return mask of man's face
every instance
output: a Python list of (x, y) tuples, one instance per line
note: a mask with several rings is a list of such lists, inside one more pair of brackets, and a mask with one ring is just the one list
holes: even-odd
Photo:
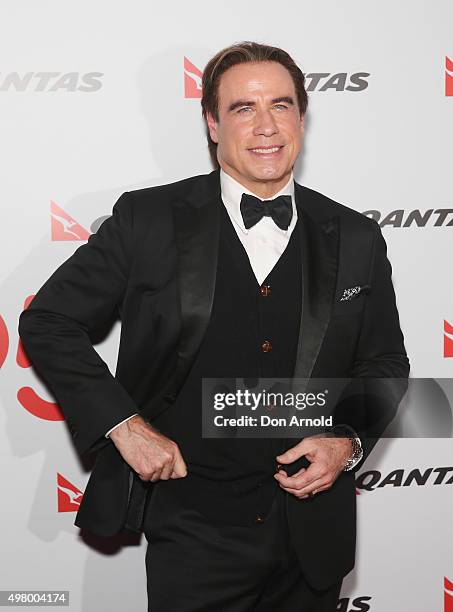
[(217, 143), (217, 158), (222, 169), (249, 189), (261, 197), (271, 197), (285, 185), (289, 178), (296, 159), (300, 151), (304, 125), (304, 117), (300, 115), (294, 84), (290, 74), (285, 67), (276, 62), (248, 63), (232, 66), (221, 76), (218, 90), (219, 106), (219, 119), (217, 123), (210, 114), (206, 116), (211, 139)]

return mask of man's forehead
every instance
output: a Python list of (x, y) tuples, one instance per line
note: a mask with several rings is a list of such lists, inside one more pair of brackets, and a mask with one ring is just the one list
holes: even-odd
[(291, 76), (288, 70), (284, 66), (277, 62), (265, 61), (267, 62), (248, 62), (237, 64), (227, 69), (222, 75), (220, 79), (220, 86), (226, 83), (230, 84), (241, 83), (247, 84), (249, 82), (269, 82), (271, 81), (292, 82)]
[(289, 96), (294, 96), (295, 92), (294, 84), (291, 76), (287, 69), (279, 63), (273, 62), (265, 62), (255, 63), (250, 62), (236, 65), (230, 68), (224, 73), (220, 79), (219, 88), (219, 101), (229, 101), (239, 95), (264, 95), (270, 98)]

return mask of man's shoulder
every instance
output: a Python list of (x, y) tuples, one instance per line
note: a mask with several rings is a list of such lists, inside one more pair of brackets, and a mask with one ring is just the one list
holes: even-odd
[(128, 191), (128, 194), (137, 202), (145, 202), (174, 201), (179, 198), (184, 198), (193, 192), (193, 190), (203, 186), (209, 180), (213, 173), (209, 173), (192, 176), (168, 183), (154, 185)]
[(151, 224), (167, 223), (175, 207), (185, 207), (189, 203), (200, 201), (206, 199), (206, 194), (212, 193), (216, 183), (215, 171), (210, 173), (192, 176), (165, 184), (160, 184), (134, 189), (129, 189), (122, 194), (115, 206), (117, 210), (123, 210), (135, 220), (135, 226), (147, 227)]
[(300, 191), (302, 209), (306, 208), (308, 213), (320, 220), (327, 220), (334, 217), (339, 217), (341, 223), (344, 228), (349, 228), (353, 230), (361, 229), (367, 231), (375, 231), (379, 226), (376, 221), (366, 216), (360, 212), (331, 198), (324, 194), (308, 187), (297, 184)]

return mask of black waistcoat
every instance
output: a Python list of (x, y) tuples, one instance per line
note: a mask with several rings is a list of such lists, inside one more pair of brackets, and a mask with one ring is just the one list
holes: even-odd
[[(189, 374), (174, 404), (153, 422), (160, 431), (177, 442), (188, 467), (188, 477), (164, 482), (164, 486), (172, 488), (208, 516), (234, 524), (247, 524), (267, 513), (278, 485), (273, 477), (276, 466), (275, 456), (283, 451), (284, 440), (272, 439), (214, 439), (202, 438), (201, 419), (201, 381), (203, 377), (222, 378), (292, 377), (295, 365), (301, 309), (301, 267), (298, 220), (284, 252), (261, 286), (257, 281), (244, 248), (239, 239), (223, 204), (221, 204), (221, 222), (217, 272), (214, 299), (210, 320), (202, 344)], [(271, 350), (263, 351), (263, 344), (267, 341), (271, 343)]]

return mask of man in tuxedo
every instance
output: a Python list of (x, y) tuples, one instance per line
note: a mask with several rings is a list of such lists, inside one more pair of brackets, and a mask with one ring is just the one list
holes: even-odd
[[(75, 524), (106, 537), (125, 529), (144, 531), (148, 542), (146, 560), (149, 609), (191, 612), (200, 610), (329, 612), (335, 610), (343, 578), (355, 564), (355, 469), (368, 455), (402, 397), (409, 370), (384, 241), (376, 222), (293, 181), (293, 167), (301, 148), (307, 100), (303, 74), (285, 50), (246, 41), (218, 52), (203, 73), (202, 110), (215, 171), (174, 183), (123, 193), (113, 208), (113, 215), (49, 278), (20, 317), (19, 332), (29, 356), (58, 399), (79, 453), (98, 452)], [(362, 385), (340, 405), (336, 427), (322, 435), (295, 439), (211, 439), (202, 437), (201, 386), (202, 378), (294, 377), (350, 378)], [(92, 346), (93, 333), (119, 313), (122, 323), (117, 369), (114, 377)], [(365, 379), (381, 379), (387, 383), (386, 401), (377, 393), (366, 393)], [(381, 417), (369, 418), (371, 409)]]

